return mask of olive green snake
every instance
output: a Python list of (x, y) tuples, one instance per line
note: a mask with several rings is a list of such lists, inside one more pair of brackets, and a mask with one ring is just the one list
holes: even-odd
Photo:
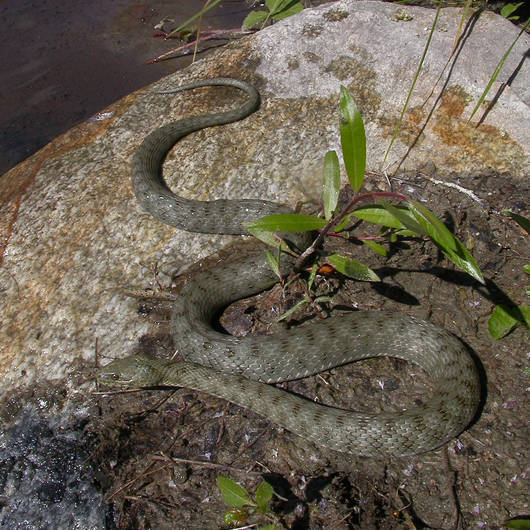
[[(480, 398), (480, 385), (476, 364), (462, 342), (440, 327), (404, 314), (379, 312), (354, 312), (301, 326), (269, 336), (236, 337), (217, 331), (212, 322), (222, 309), (235, 300), (263, 291), (263, 286), (277, 280), (264, 257), (263, 249), (252, 247), (248, 251), (218, 262), (215, 267), (193, 273), (178, 294), (172, 316), (171, 331), (179, 352), (186, 360), (176, 361), (137, 355), (114, 361), (100, 369), (99, 379), (112, 385), (136, 387), (173, 386), (192, 388), (224, 399), (253, 411), (320, 446), (351, 454), (380, 457), (411, 455), (434, 449), (461, 433), (475, 416)], [(247, 234), (246, 224), (268, 214), (291, 212), (290, 207), (261, 200), (219, 200), (206, 202), (183, 199), (169, 190), (162, 177), (162, 164), (167, 153), (178, 140), (194, 131), (243, 119), (259, 107), (259, 94), (254, 87), (244, 82), (226, 78), (216, 78), (189, 84), (163, 93), (172, 93), (197, 87), (222, 85), (239, 88), (248, 96), (242, 105), (230, 111), (182, 119), (156, 129), (147, 136), (134, 155), (132, 166), (132, 181), (135, 194), (141, 206), (160, 221), (190, 232), (225, 234)], [(397, 357), (418, 364), (431, 376), (435, 386), (432, 398), (427, 402), (401, 412), (362, 413), (321, 405), (280, 389), (270, 384), (301, 378), (354, 361), (379, 356)], [(294, 244), (307, 245), (307, 236), (294, 234)], [(287, 258), (282, 260), (284, 273), (288, 272), (294, 263)]]

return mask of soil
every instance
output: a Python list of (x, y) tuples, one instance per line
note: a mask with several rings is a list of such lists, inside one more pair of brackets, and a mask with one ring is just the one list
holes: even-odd
[[(430, 175), (422, 173), (402, 175), (392, 181), (393, 189), (420, 200), (444, 221), (474, 254), (487, 281), (484, 287), (449, 262), (431, 242), (412, 238), (389, 245), (389, 258), (383, 258), (354, 239), (329, 238), (325, 252), (340, 252), (368, 264), (382, 279), (377, 283), (356, 282), (333, 274), (317, 279), (316, 293), (332, 295), (332, 303), (324, 309), (332, 316), (351, 309), (400, 311), (433, 321), (460, 337), (477, 357), (483, 374), (484, 402), (474, 423), (458, 438), (438, 450), (413, 457), (382, 460), (358, 457), (326, 451), (280, 428), (249, 411), (210, 396), (186, 389), (149, 390), (103, 396), (85, 432), (107, 501), (113, 503), (116, 528), (199, 529), (224, 529), (223, 515), (229, 507), (222, 500), (215, 479), (221, 475), (233, 478), (253, 494), (261, 481), (268, 480), (279, 496), (274, 499), (270, 516), (251, 514), (241, 519), (240, 527), (255, 523), (262, 526), (274, 520), (279, 528), (303, 529), (500, 528), (506, 519), (529, 512), (528, 499), (528, 332), (520, 327), (498, 342), (488, 334), (488, 319), (495, 304), (529, 303), (524, 290), (529, 281), (522, 269), (528, 261), (528, 234), (499, 211), (508, 208), (528, 216), (529, 186), (506, 175), (490, 174), (442, 177), (460, 188), (440, 184), (432, 170)], [(362, 410), (398, 410), (416, 401), (429, 398), (429, 379), (413, 365), (392, 359), (373, 359), (334, 369), (311, 378), (279, 386), (326, 404)], [(275, 332), (275, 318), (304, 293), (296, 285), (286, 297), (280, 288), (233, 305), (223, 314), (223, 323), (233, 334)], [(151, 333), (139, 339), (137, 351), (167, 357), (175, 348), (169, 333), (170, 302), (151, 298), (138, 301), (138, 315), (152, 323)], [(314, 309), (308, 306), (286, 325), (311, 325)], [(371, 174), (364, 187), (369, 190), (388, 190), (385, 178)], [(360, 224), (354, 235), (375, 234), (373, 225)]]

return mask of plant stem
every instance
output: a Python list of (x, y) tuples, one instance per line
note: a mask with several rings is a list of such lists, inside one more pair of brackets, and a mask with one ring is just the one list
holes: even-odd
[(405, 196), (398, 193), (390, 192), (373, 192), (355, 196), (351, 200), (339, 215), (331, 218), (329, 222), (321, 229), (318, 235), (313, 242), (299, 257), (293, 270), (300, 271), (306, 261), (322, 243), (328, 232), (342, 220), (346, 215), (350, 213), (353, 208), (358, 202), (369, 199), (380, 197), (392, 197), (401, 200), (408, 201), (409, 199)]

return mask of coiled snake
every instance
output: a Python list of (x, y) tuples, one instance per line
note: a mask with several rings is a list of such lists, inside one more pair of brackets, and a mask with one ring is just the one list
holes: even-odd
[[(415, 454), (436, 448), (460, 433), (471, 421), (478, 407), (480, 388), (476, 365), (463, 344), (448, 332), (430, 323), (398, 313), (370, 312), (355, 312), (321, 321), (270, 336), (251, 336), (238, 338), (215, 331), (212, 321), (221, 309), (235, 300), (255, 294), (276, 279), (265, 260), (263, 250), (252, 249), (234, 259), (219, 262), (214, 269), (196, 272), (180, 291), (172, 316), (172, 334), (186, 360), (177, 362), (139, 355), (112, 362), (100, 370), (99, 379), (112, 385), (141, 387), (158, 386), (182, 386), (206, 392), (252, 410), (291, 431), (322, 446), (351, 454), (385, 457)], [(259, 95), (255, 88), (245, 82), (224, 78), (216, 78), (190, 84), (162, 93), (172, 93), (196, 87), (221, 85), (235, 87), (247, 92), (248, 98), (240, 107), (226, 112), (183, 119), (158, 128), (148, 135), (135, 154), (132, 166), (132, 180), (135, 194), (142, 207), (162, 222), (192, 232), (228, 234), (247, 234), (245, 224), (268, 214), (291, 212), (289, 207), (261, 200), (219, 200), (208, 202), (188, 200), (174, 195), (166, 186), (161, 175), (161, 165), (168, 151), (178, 140), (194, 131), (243, 119), (259, 107)], [(396, 357), (421, 365), (434, 380), (435, 388), (431, 401), (403, 412), (372, 414), (359, 413), (320, 405), (267, 384), (301, 378), (353, 361), (378, 356)], [(284, 274), (293, 263), (284, 258)], [(308, 244), (303, 236), (298, 235), (297, 244)]]

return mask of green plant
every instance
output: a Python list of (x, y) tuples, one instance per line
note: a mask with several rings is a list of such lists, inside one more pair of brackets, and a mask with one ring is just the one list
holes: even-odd
[[(530, 307), (522, 304), (520, 305), (496, 305), (488, 321), (488, 328), (490, 333), (495, 339), (499, 339), (505, 336), (516, 327), (525, 327), (530, 329)], [(530, 235), (530, 220), (523, 216), (514, 213), (509, 210), (503, 210), (502, 213), (506, 214), (514, 220)], [(526, 274), (530, 275), (530, 263), (522, 267)], [(526, 285), (526, 295), (530, 294), (530, 285)]]
[[(219, 476), (216, 480), (223, 499), (230, 507), (224, 515), (224, 522), (228, 525), (233, 525), (246, 524), (249, 519), (255, 515), (265, 516), (270, 520), (274, 521), (274, 518), (270, 513), (270, 502), (275, 494), (273, 487), (266, 481), (261, 482), (256, 491), (256, 492), (253, 500), (248, 491), (230, 478)], [(274, 530), (276, 526), (274, 522), (258, 527), (262, 530)]]
[(469, 122), (476, 113), (484, 101), (487, 95), (503, 66), (508, 56), (519, 39), (521, 35), (525, 32), (528, 27), (530, 23), (530, 17), (526, 22), (524, 26), (519, 33), (498, 63), (487, 85), (475, 106), (468, 120)]
[(520, 530), (530, 530), (530, 517), (526, 516), (518, 516), (520, 517), (515, 517), (508, 520), (504, 522), (504, 526), (511, 529)]
[(411, 97), (423, 66), (423, 64), (429, 48), (443, 4), (442, 0), (439, 0), (439, 4), (436, 13), (424, 50), (410, 88), (399, 118), (393, 133), (393, 135), (389, 145), (385, 153), (382, 165), (384, 167), (389, 154), (401, 127), (405, 113), (408, 107), (409, 103)]
[(242, 26), (242, 30), (261, 29), (265, 26), (270, 19), (275, 20), (281, 20), (297, 13), (303, 10), (303, 4), (296, 0), (266, 0), (265, 3), (267, 10), (255, 10), (249, 13), (243, 22)]
[(520, 3), (513, 4), (509, 3), (504, 6), (500, 11), (501, 15), (509, 20), (514, 21), (518, 21), (520, 17), (517, 15), (513, 15), (513, 13), (517, 11), (524, 3), (525, 2), (518, 2)]
[[(482, 284), (484, 279), (480, 270), (472, 256), (464, 246), (431, 211), (418, 202), (394, 192), (380, 192), (359, 194), (363, 184), (366, 164), (366, 140), (363, 120), (353, 98), (345, 87), (341, 87), (339, 110), (341, 142), (344, 164), (350, 184), (355, 193), (345, 208), (337, 213), (338, 196), (340, 185), (340, 169), (338, 155), (334, 150), (327, 153), (324, 160), (323, 209), (324, 217), (296, 214), (270, 215), (257, 220), (248, 226), (249, 231), (268, 244), (285, 250), (285, 245), (278, 244), (275, 232), (297, 232), (319, 230), (318, 235), (311, 246), (298, 258), (297, 269), (311, 255), (328, 234), (346, 237), (345, 230), (357, 219), (381, 226), (377, 235), (357, 238), (379, 254), (386, 255), (386, 249), (376, 241), (394, 240), (401, 236), (428, 237), (448, 258)], [(327, 260), (334, 268), (345, 275), (361, 281), (380, 281), (375, 272), (361, 262), (332, 253)], [(268, 251), (268, 260), (279, 275), (279, 257)], [(397, 206), (386, 201), (391, 197), (404, 203)], [(360, 207), (358, 203), (375, 200), (379, 202)], [(310, 302), (309, 297), (305, 297), (300, 304)]]
[(166, 38), (169, 38), (182, 31), (189, 26), (193, 22), (198, 19), (202, 19), (202, 16), (215, 7), (222, 1), (220, 0), (207, 0), (203, 8), (196, 13), (191, 17), (181, 24), (167, 35)]

